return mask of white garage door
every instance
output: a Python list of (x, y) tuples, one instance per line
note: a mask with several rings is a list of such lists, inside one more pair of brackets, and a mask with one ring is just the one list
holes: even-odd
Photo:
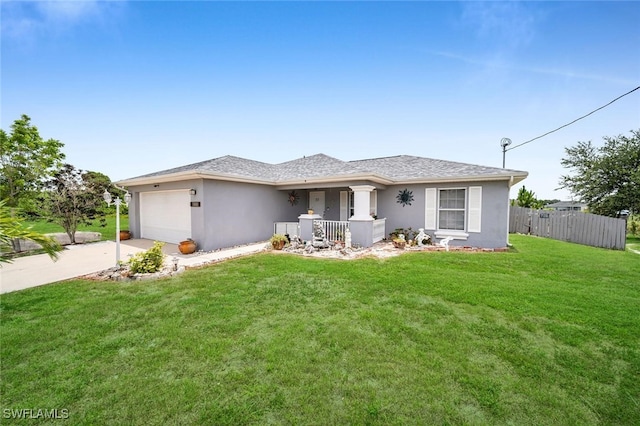
[(140, 212), (141, 238), (149, 239), (172, 243), (177, 243), (191, 237), (191, 219), (190, 202), (191, 198), (188, 190), (172, 191), (146, 192), (140, 193)]

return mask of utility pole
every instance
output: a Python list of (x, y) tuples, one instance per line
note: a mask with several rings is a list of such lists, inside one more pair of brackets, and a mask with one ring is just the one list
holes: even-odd
[(507, 138), (502, 138), (500, 142), (500, 144), (502, 148), (503, 155), (502, 164), (502, 168), (505, 168), (505, 164), (506, 150), (507, 146), (508, 146), (512, 143), (511, 139)]

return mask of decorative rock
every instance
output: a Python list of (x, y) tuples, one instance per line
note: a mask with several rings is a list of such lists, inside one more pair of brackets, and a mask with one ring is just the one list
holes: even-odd
[(312, 243), (313, 247), (318, 248), (329, 248), (329, 243), (326, 237), (325, 232), (320, 221), (313, 221), (313, 239)]

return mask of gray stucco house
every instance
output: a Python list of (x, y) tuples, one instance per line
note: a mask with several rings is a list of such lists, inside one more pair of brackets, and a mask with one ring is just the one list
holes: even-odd
[(588, 204), (575, 201), (561, 201), (556, 203), (548, 204), (544, 208), (551, 209), (558, 211), (578, 211), (583, 212), (588, 209)]
[(210, 250), (269, 239), (274, 232), (274, 224), (298, 226), (285, 228), (291, 234), (298, 233), (305, 240), (311, 238), (311, 225), (314, 220), (321, 220), (328, 226), (349, 226), (353, 243), (366, 247), (385, 237), (396, 228), (422, 228), (436, 240), (450, 236), (455, 239), (450, 244), (490, 248), (506, 247), (508, 234), (509, 188), (527, 177), (527, 172), (446, 161), (406, 155), (351, 161), (344, 161), (322, 154), (318, 154), (278, 164), (270, 164), (232, 156), (227, 156), (119, 181), (132, 195), (129, 211), (129, 227), (136, 237), (176, 243), (190, 237), (197, 242), (199, 249)]

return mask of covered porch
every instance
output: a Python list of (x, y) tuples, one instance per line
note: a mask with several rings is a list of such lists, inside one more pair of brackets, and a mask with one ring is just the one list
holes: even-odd
[(321, 227), (327, 240), (337, 242), (345, 243), (347, 231), (351, 234), (351, 244), (363, 247), (368, 247), (385, 238), (386, 232), (386, 219), (377, 219), (377, 196), (376, 187), (372, 185), (350, 185), (347, 190), (334, 191), (339, 193), (339, 220), (333, 219), (336, 215), (331, 203), (327, 203), (326, 192), (321, 190), (309, 190), (308, 195), (308, 203), (309, 209), (308, 213), (299, 215), (297, 222), (274, 222), (274, 233), (281, 234), (287, 234), (292, 237), (297, 236), (306, 241), (312, 240), (313, 236), (314, 225)]

